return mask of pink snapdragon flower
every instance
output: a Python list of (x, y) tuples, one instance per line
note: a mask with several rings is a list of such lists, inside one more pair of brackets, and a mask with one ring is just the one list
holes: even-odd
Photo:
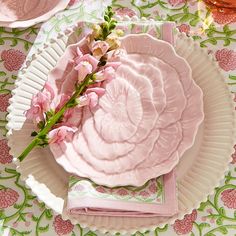
[(85, 77), (89, 74), (90, 74), (95, 71), (99, 62), (97, 59), (89, 54), (82, 55), (80, 54), (77, 59), (75, 59), (76, 64), (77, 64), (74, 69), (78, 71), (78, 80), (79, 82), (83, 81)]
[(95, 88), (90, 88), (86, 90), (85, 94), (78, 99), (79, 105), (80, 107), (84, 106), (89, 105), (91, 109), (92, 108), (95, 107), (98, 103), (98, 98), (103, 95), (104, 95), (105, 91), (105, 89), (98, 87), (93, 87)]
[(107, 67), (103, 69), (95, 74), (95, 78), (96, 78), (95, 80), (96, 82), (109, 81), (115, 78), (115, 71), (113, 67)]
[(91, 49), (93, 56), (97, 58), (98, 59), (99, 59), (106, 54), (108, 50), (110, 47), (108, 43), (104, 41), (102, 41), (98, 40), (100, 41), (95, 41), (93, 44), (92, 42)]
[(50, 144), (55, 143), (59, 143), (64, 141), (65, 139), (68, 142), (72, 141), (74, 134), (77, 130), (77, 128), (73, 127), (63, 126), (61, 126), (52, 130), (48, 133), (49, 142)]
[(44, 118), (44, 112), (46, 112), (50, 110), (50, 106), (53, 98), (54, 98), (54, 92), (50, 85), (47, 83), (46, 83), (43, 91), (42, 92), (38, 92), (37, 94), (33, 96), (30, 109), (26, 111), (26, 118), (34, 121), (37, 123), (43, 120)]

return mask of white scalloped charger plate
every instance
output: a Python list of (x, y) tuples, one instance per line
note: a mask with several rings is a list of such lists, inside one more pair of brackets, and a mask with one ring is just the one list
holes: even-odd
[[(148, 229), (151, 230), (158, 226), (162, 226), (167, 223), (173, 223), (176, 218), (183, 218), (185, 214), (190, 213), (192, 209), (197, 208), (202, 201), (206, 201), (208, 195), (212, 193), (217, 185), (218, 186), (228, 168), (235, 138), (235, 117), (231, 94), (228, 89), (217, 65), (208, 55), (206, 50), (201, 49), (196, 43), (182, 34), (178, 34), (176, 45), (176, 52), (188, 61), (192, 69), (194, 81), (202, 88), (204, 96), (204, 106), (205, 118), (203, 123), (200, 127), (194, 145), (184, 155), (177, 167), (178, 195), (179, 213), (172, 217), (132, 218), (123, 217), (91, 216), (80, 216), (78, 220), (71, 219), (73, 223), (79, 222), (82, 227), (88, 227), (94, 230), (113, 233), (117, 232), (131, 234), (138, 230), (142, 232)], [(60, 34), (57, 39), (44, 46), (44, 50), (40, 50), (33, 56), (31, 61), (27, 62), (27, 66), (20, 72), (19, 79), (16, 84), (17, 88), (13, 91), (13, 95), (9, 109), (8, 121), (8, 131), (9, 144), (12, 156), (17, 157), (30, 140), (30, 133), (33, 129), (33, 125), (29, 122), (25, 122), (24, 111), (29, 108), (32, 96), (42, 88), (47, 78), (48, 73), (56, 64), (59, 58), (63, 53), (68, 43), (72, 43), (76, 42), (76, 37), (71, 36), (68, 41), (70, 31), (64, 34)], [(50, 208), (58, 213), (62, 213), (64, 200), (67, 194), (68, 175), (55, 161), (48, 148), (43, 149), (34, 149), (28, 157), (21, 164), (16, 161), (17, 169), (21, 174), (22, 178), (32, 190), (34, 194)], [(21, 133), (22, 127), (30, 132), (28, 138)], [(64, 218), (69, 217), (64, 214)]]

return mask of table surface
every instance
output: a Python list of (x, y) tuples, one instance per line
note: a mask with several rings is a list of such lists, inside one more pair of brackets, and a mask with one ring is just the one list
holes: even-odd
[[(20, 179), (20, 175), (15, 170), (5, 137), (6, 131), (6, 119), (8, 100), (11, 96), (11, 91), (17, 78), (18, 71), (24, 62), (26, 55), (30, 55), (45, 42), (78, 20), (96, 18), (100, 16), (103, 8), (105, 4), (111, 1), (93, 0), (72, 0), (69, 7), (65, 11), (61, 12), (42, 25), (36, 25), (28, 28), (12, 29), (0, 27), (0, 235), (74, 235), (81, 235), (94, 236), (99, 234), (88, 229), (83, 229), (78, 225), (74, 226), (68, 221), (63, 221), (60, 215), (56, 215), (42, 203), (38, 202), (36, 198)], [(165, 20), (176, 21), (178, 29), (196, 40), (203, 47), (207, 47), (210, 55), (217, 60), (225, 76), (225, 80), (232, 92), (236, 92), (236, 14), (223, 15), (219, 13), (211, 14), (200, 0), (157, 0), (113, 0), (112, 3), (118, 14), (152, 18), (156, 20)], [(174, 225), (167, 225), (163, 228), (158, 228), (153, 232), (137, 233), (136, 235), (188, 235), (194, 236), (236, 235), (236, 151), (232, 155), (232, 160), (230, 168), (221, 184), (209, 198), (206, 202), (201, 204), (200, 208), (192, 212), (191, 217), (194, 221), (189, 221), (190, 217), (186, 217), (182, 220), (177, 220)]]

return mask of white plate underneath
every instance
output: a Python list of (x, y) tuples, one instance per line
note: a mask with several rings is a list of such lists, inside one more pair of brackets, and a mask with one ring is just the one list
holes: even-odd
[[(192, 39), (188, 38), (182, 34), (177, 35), (176, 50), (178, 54), (186, 59), (192, 68), (194, 81), (202, 88), (204, 95), (204, 105), (205, 119), (199, 130), (193, 147), (185, 153), (177, 168), (178, 194), (179, 213), (172, 217), (132, 218), (122, 217), (80, 216), (77, 220), (71, 219), (73, 223), (80, 223), (82, 227), (88, 227), (94, 230), (113, 233), (118, 232), (129, 235), (138, 230), (142, 232), (147, 230), (151, 230), (158, 226), (162, 226), (167, 223), (173, 223), (175, 219), (182, 218), (186, 213), (190, 213), (193, 208), (197, 208), (201, 202), (206, 200), (208, 195), (213, 192), (215, 187), (219, 185), (221, 179), (222, 179), (230, 161), (230, 156), (233, 151), (235, 128), (235, 117), (233, 104), (231, 95), (227, 87), (216, 63), (207, 55), (207, 51), (200, 48)], [(56, 64), (59, 58), (63, 53), (68, 43), (75, 43), (76, 37), (71, 36), (68, 42), (68, 33), (58, 35), (57, 39), (44, 46), (44, 50), (38, 52), (34, 55), (32, 60), (27, 63), (27, 67), (21, 71), (17, 84), (17, 88), (13, 91), (13, 95), (9, 109), (8, 124), (7, 126), (9, 130), (8, 137), (12, 155), (16, 158), (30, 141), (30, 134), (33, 129), (32, 123), (25, 122), (24, 111), (29, 108), (32, 96), (34, 94), (42, 88), (47, 78), (48, 73)], [(67, 194), (68, 174), (57, 164), (49, 150), (45, 149), (36, 149), (21, 163), (16, 162), (18, 171), (22, 174), (22, 178), (37, 196), (39, 200), (44, 202), (48, 207), (53, 209), (56, 213), (62, 213), (64, 200)], [(28, 131), (29, 136), (24, 135)]]

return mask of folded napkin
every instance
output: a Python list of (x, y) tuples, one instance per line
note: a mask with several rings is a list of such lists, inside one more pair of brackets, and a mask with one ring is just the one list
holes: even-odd
[[(176, 182), (174, 170), (163, 176), (150, 180), (141, 187), (136, 187), (128, 186), (111, 188), (103, 186), (97, 185), (91, 181), (77, 176), (71, 176), (69, 182), (68, 198), (65, 204), (65, 214), (70, 215), (74, 218), (78, 215), (89, 215), (112, 216), (126, 216), (139, 217), (162, 216), (170, 216), (176, 214), (178, 210), (177, 203)], [(119, 23), (118, 27), (123, 30), (125, 34), (136, 33), (148, 33), (157, 38), (167, 41), (173, 45), (174, 43), (174, 23), (170, 22), (157, 22), (149, 21), (147, 22), (125, 22)], [(89, 24), (82, 22), (80, 32), (85, 31)]]

